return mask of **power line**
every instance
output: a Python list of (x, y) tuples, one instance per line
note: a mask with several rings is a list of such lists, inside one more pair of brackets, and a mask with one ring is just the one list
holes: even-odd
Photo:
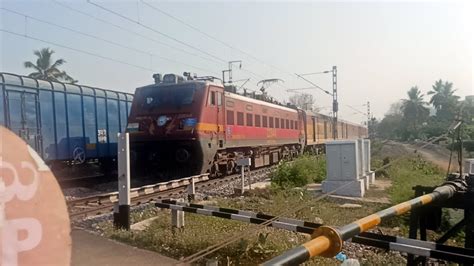
[(26, 34), (22, 34), (11, 31), (4, 29), (0, 29), (0, 31), (13, 35), (18, 36), (24, 38), (30, 39), (59, 47), (66, 49), (67, 49), (81, 53), (100, 58), (119, 63), (137, 68), (153, 72), (153, 70), (149, 68), (138, 65), (133, 64), (123, 61), (109, 57), (100, 55), (98, 54), (83, 50), (65, 45), (46, 40), (30, 36)]
[(322, 88), (318, 85), (311, 81), (305, 78), (301, 75), (295, 73), (296, 76), (304, 80), (315, 87), (316, 88), (331, 96), (333, 95), (333, 94), (326, 90)]
[[(229, 61), (224, 59), (210, 53), (202, 49), (189, 44), (176, 38), (172, 36), (157, 30), (147, 25), (140, 22), (129, 17), (112, 10), (101, 5), (93, 2), (91, 0), (87, 0), (87, 2), (101, 9), (121, 18), (138, 25), (143, 27), (156, 33), (167, 38), (179, 43), (185, 46), (200, 52), (218, 60), (218, 61), (227, 63)], [(246, 69), (241, 69), (244, 71), (249, 73), (255, 77), (259, 77), (264, 79), (266, 78), (262, 76), (251, 71)], [(287, 88), (280, 84), (278, 85)]]
[(151, 57), (154, 56), (158, 58), (172, 62), (208, 72), (213, 72), (211, 71), (182, 62), (169, 58), (165, 57), (146, 51), (134, 48), (134, 47), (127, 46), (120, 43), (109, 40), (98, 36), (83, 32), (67, 27), (60, 25), (44, 20), (27, 15), (16, 11), (1, 7), (0, 9), (4, 11), (9, 12), (21, 16), (52, 26), (81, 35), (94, 39), (104, 42), (126, 49), (130, 50), (147, 55)]
[(140, 0), (142, 3), (159, 13), (163, 14), (195, 31), (200, 33), (209, 38), (229, 48), (237, 51), (248, 56), (249, 57), (262, 64), (265, 65), (269, 66), (281, 72), (289, 75), (292, 76), (293, 74), (283, 70), (278, 67), (275, 66), (267, 63), (253, 55), (221, 40), (196, 27), (173, 15), (143, 0)]
[(207, 55), (218, 60), (219, 61), (227, 63), (227, 60), (225, 60), (206, 51), (202, 49), (189, 44), (176, 38), (172, 36), (157, 30), (149, 26), (131, 18), (112, 10), (101, 5), (93, 2), (91, 0), (87, 0), (88, 3), (97, 7), (98, 8), (108, 12), (124, 19), (128, 21), (139, 25), (160, 35), (176, 42)]
[(50, 0), (54, 3), (64, 8), (80, 14), (82, 15), (112, 26), (119, 29), (132, 34), (148, 40), (158, 44), (181, 52), (193, 56), (198, 57), (205, 60), (210, 61), (215, 63), (217, 61), (188, 51), (168, 44), (157, 40), (148, 36), (145, 35), (129, 29), (119, 25), (98, 17), (89, 14), (85, 12), (67, 5), (59, 1), (55, 0)]

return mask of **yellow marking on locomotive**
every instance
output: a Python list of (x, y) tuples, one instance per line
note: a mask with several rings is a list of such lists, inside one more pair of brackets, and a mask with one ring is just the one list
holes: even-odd
[(224, 125), (220, 125), (211, 123), (197, 123), (196, 126), (196, 130), (199, 131), (216, 131), (221, 130), (219, 131), (224, 131)]

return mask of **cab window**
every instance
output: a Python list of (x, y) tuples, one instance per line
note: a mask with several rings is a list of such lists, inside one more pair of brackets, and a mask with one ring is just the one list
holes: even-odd
[(208, 97), (208, 105), (211, 106), (215, 106), (216, 104), (216, 92), (214, 91), (210, 91)]

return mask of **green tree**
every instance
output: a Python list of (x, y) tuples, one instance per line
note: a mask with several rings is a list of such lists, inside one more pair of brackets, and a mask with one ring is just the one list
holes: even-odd
[(453, 83), (448, 81), (444, 82), (440, 79), (432, 86), (432, 90), (428, 92), (428, 95), (432, 95), (429, 103), (435, 107), (436, 111), (436, 115), (438, 119), (445, 120), (452, 120), (456, 114), (456, 111), (458, 107), (459, 96), (454, 94), (456, 90), (453, 87)]
[(376, 128), (377, 131), (376, 134), (378, 138), (389, 139), (400, 139), (403, 129), (402, 123), (403, 119), (403, 114), (401, 110), (402, 104), (401, 100), (392, 104), (382, 120), (378, 124)]
[(401, 108), (403, 115), (404, 121), (406, 125), (406, 134), (404, 138), (419, 137), (419, 132), (420, 126), (425, 122), (429, 115), (429, 109), (426, 107), (427, 103), (423, 100), (424, 96), (416, 85), (407, 92), (408, 99), (403, 99)]
[(24, 62), (24, 68), (32, 68), (36, 70), (28, 75), (28, 76), (33, 78), (46, 80), (51, 81), (63, 81), (73, 83), (78, 82), (64, 71), (59, 70), (59, 67), (67, 62), (63, 59), (59, 59), (53, 62), (52, 56), (54, 51), (49, 48), (42, 48), (44, 49), (34, 51), (34, 54), (38, 57), (35, 64), (30, 61)]

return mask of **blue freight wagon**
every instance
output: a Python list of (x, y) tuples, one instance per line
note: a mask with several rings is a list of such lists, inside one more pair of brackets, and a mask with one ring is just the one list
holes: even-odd
[[(0, 125), (8, 128), (23, 139), (40, 154), (43, 159), (52, 169), (59, 178), (80, 177), (84, 175), (93, 175), (98, 173), (97, 168), (102, 172), (113, 167), (117, 152), (117, 133), (125, 130), (133, 96), (131, 94), (79, 85), (56, 82), (51, 82), (8, 73), (0, 73)], [(84, 170), (85, 166), (100, 165), (93, 170)]]

